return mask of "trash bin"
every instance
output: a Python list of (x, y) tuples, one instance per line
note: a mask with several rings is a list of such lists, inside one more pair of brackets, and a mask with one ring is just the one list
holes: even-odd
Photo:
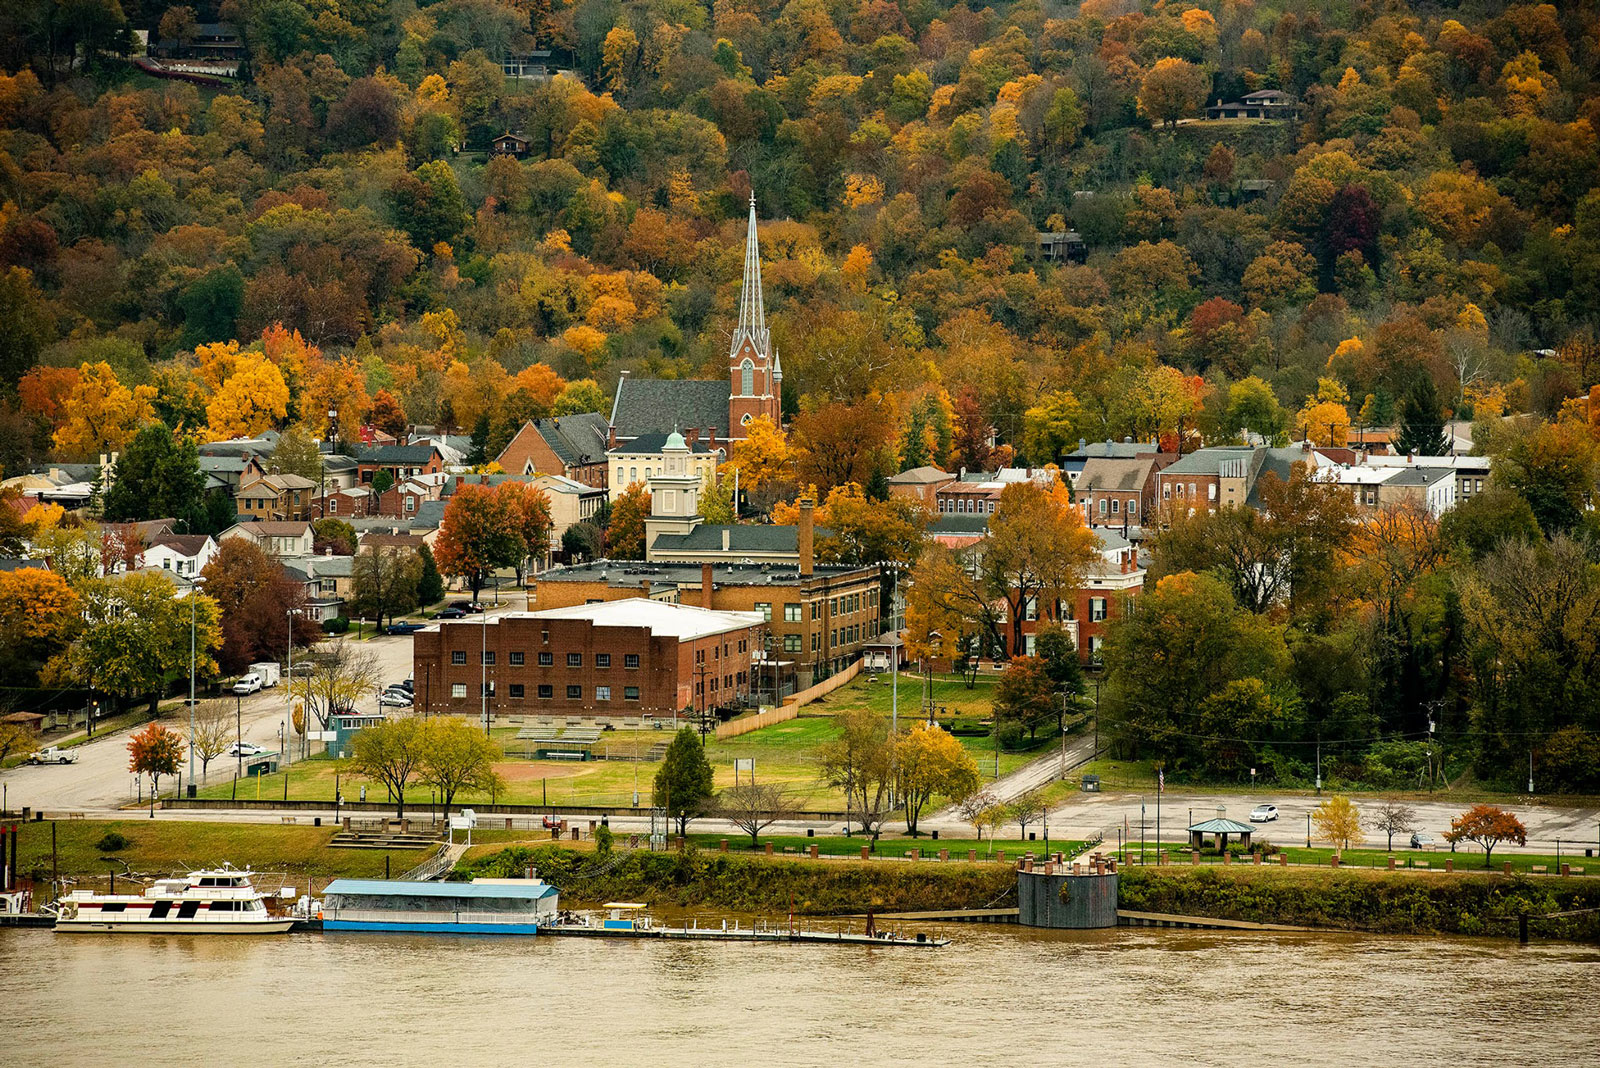
[(815, 829), (808, 827), (806, 832), (808, 838), (815, 836)]
[(939, 836), (939, 831), (936, 829), (931, 832), (932, 840), (938, 840)]
[(191, 799), (197, 798), (197, 788), (195, 783), (188, 783), (186, 790), (186, 796)]
[(314, 818), (314, 826), (319, 828), (322, 824), (322, 818), (318, 816)]
[(1036, 832), (1028, 832), (1028, 840), (1031, 842), (1037, 840), (1037, 836)]

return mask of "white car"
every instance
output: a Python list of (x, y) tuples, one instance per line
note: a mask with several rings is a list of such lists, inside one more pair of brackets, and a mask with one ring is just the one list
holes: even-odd
[(383, 692), (378, 699), (381, 706), (400, 707), (409, 706), (414, 703), (412, 697), (401, 690), (391, 689)]
[(1262, 804), (1252, 809), (1248, 818), (1251, 823), (1263, 823), (1277, 820), (1279, 816), (1277, 806), (1269, 804)]
[(236, 742), (229, 746), (225, 755), (229, 757), (248, 757), (258, 755), (266, 751), (261, 747), (251, 742)]
[(241, 677), (232, 687), (232, 692), (236, 695), (248, 695), (256, 693), (263, 688), (264, 680), (260, 674), (253, 672)]

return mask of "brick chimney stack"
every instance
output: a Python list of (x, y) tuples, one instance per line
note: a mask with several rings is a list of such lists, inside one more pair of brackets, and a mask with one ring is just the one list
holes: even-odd
[(809, 497), (799, 500), (799, 519), (797, 543), (799, 557), (799, 574), (803, 577), (810, 577), (813, 573), (813, 543), (814, 537), (813, 518), (814, 502)]
[(701, 607), (708, 609), (713, 608), (712, 601), (714, 580), (713, 575), (713, 563), (702, 563), (700, 602)]

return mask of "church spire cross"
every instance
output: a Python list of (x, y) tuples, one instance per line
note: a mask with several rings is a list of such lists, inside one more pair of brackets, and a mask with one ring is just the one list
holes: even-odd
[(769, 353), (769, 333), (765, 321), (757, 227), (756, 203), (753, 191), (750, 197), (750, 205), (739, 322), (732, 340), (731, 356), (737, 354), (744, 340), (748, 338), (759, 354)]

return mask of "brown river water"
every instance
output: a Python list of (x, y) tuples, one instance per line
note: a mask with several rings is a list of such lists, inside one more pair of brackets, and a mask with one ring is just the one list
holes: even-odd
[(1109, 1065), (1519, 1065), (1600, 1063), (1600, 948), (1560, 943), (1128, 929), (1084, 933), (1038, 932), (1012, 926), (953, 925), (926, 928), (955, 940), (939, 950), (537, 938), (445, 937), (339, 933), (257, 937), (55, 935), (49, 930), (0, 930), (0, 1066), (433, 1065), (936, 1065), (1098, 1064)]

